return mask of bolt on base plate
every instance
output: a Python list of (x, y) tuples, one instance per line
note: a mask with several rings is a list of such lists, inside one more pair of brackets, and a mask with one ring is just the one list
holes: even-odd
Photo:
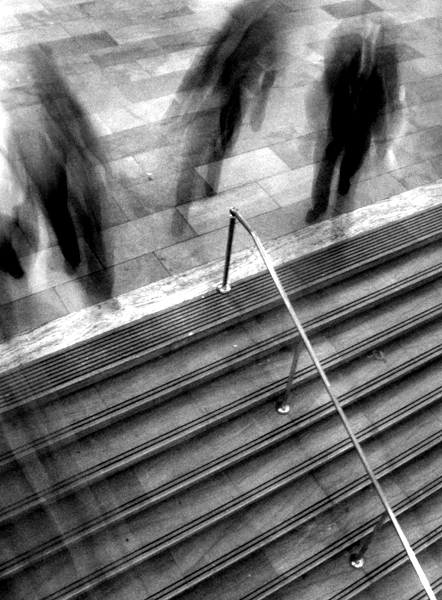
[(349, 560), (350, 566), (351, 566), (356, 569), (360, 569), (363, 568), (364, 564), (364, 557), (357, 553), (353, 553), (350, 557)]
[(223, 294), (227, 293), (231, 291), (231, 286), (228, 284), (227, 283), (224, 287), (222, 284), (220, 284), (217, 286), (217, 290), (221, 293)]

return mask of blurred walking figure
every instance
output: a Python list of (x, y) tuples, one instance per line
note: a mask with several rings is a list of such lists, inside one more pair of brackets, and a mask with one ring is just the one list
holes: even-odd
[[(35, 246), (37, 236), (35, 204), (28, 200), (26, 191), (23, 185), (26, 179), (23, 166), (17, 154), (16, 140), (13, 125), (13, 120), (8, 112), (0, 104), (0, 300), (0, 338), (8, 339), (13, 333), (16, 321), (16, 310), (12, 303), (14, 284), (13, 280), (23, 279), (26, 274), (23, 258), (24, 254), (29, 254), (29, 249)], [(27, 285), (26, 281), (22, 281), (20, 285), (22, 292)]]
[(392, 134), (392, 126), (397, 124), (397, 110), (400, 105), (400, 91), (396, 45), (387, 36), (390, 32), (385, 22), (368, 22), (361, 31), (347, 31), (341, 27), (333, 36), (331, 42), (331, 49), (326, 57), (323, 77), (320, 83), (322, 95), (325, 99), (326, 108), (316, 105), (321, 110), (326, 111), (327, 139), (318, 138), (315, 157), (319, 160), (312, 190), (313, 208), (308, 211), (306, 219), (307, 223), (313, 223), (327, 210), (334, 171), (339, 161), (338, 194), (344, 196), (349, 192), (351, 180), (360, 168), (369, 149), (373, 137), (385, 150), (387, 138)]
[(0, 300), (0, 340), (11, 337), (15, 321), (14, 314), (11, 308), (10, 299), (11, 277), (18, 280), (25, 275), (16, 247), (18, 224), (17, 216), (19, 207), (25, 198), (14, 167), (14, 162), (11, 150), (11, 127), (10, 120), (5, 110), (0, 105)]
[[(110, 249), (106, 247), (103, 236), (102, 217), (102, 207), (104, 200), (104, 184), (98, 171), (99, 166), (104, 170), (105, 160), (96, 136), (85, 112), (67, 85), (49, 51), (39, 48), (30, 53), (30, 66), (33, 89), (41, 103), (43, 114), (37, 130), (37, 142), (33, 152), (26, 152), (26, 136), (22, 137), (21, 149), (30, 189), (34, 192), (44, 209), (55, 234), (67, 266), (75, 271), (83, 259), (78, 238), (84, 238), (95, 256), (106, 266), (108, 262)], [(105, 298), (111, 295), (112, 283), (107, 272), (100, 280)], [(88, 255), (87, 260), (94, 259)]]
[(223, 158), (235, 143), (241, 123), (249, 106), (252, 130), (258, 130), (262, 124), (270, 91), (274, 83), (279, 67), (283, 42), (283, 29), (275, 0), (246, 0), (235, 6), (229, 18), (220, 31), (210, 40), (207, 51), (194, 62), (178, 91), (188, 95), (184, 112), (188, 131), (186, 157), (194, 166), (213, 163), (208, 178), (212, 190), (216, 192)]
[(15, 230), (18, 226), (18, 213), (19, 207), (24, 201), (24, 195), (16, 168), (13, 153), (12, 133), (10, 119), (5, 110), (0, 105), (0, 271), (18, 279), (25, 275), (14, 244), (14, 236)]

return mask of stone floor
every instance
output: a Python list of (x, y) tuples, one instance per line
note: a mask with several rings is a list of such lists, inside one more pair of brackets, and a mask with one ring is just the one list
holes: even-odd
[[(183, 176), (182, 141), (177, 133), (176, 93), (194, 58), (201, 52), (211, 35), (223, 24), (235, 0), (0, 0), (0, 99), (13, 118), (25, 124), (39, 111), (34, 98), (27, 91), (27, 76), (22, 56), (29, 45), (44, 44), (51, 48), (68, 81), (92, 119), (110, 162), (110, 173), (105, 211), (106, 238), (113, 248), (113, 258), (109, 265), (94, 264), (94, 271), (105, 268), (113, 271), (115, 297), (221, 259), (225, 251), (229, 207), (237, 206), (265, 243), (305, 229), (305, 215), (309, 206), (314, 165), (313, 151), (317, 134), (306, 113), (306, 96), (321, 73), (325, 41), (342, 19), (357, 20), (367, 13), (383, 11), (394, 18), (406, 104), (403, 110), (403, 126), (394, 144), (394, 158), (382, 164), (371, 154), (344, 207), (333, 200), (324, 219), (380, 202), (412, 189), (435, 182), (442, 177), (442, 3), (438, 0), (351, 0), (339, 2), (328, 0), (278, 0), (288, 31), (286, 65), (272, 91), (262, 130), (253, 132), (246, 119), (230, 156), (224, 161), (217, 195), (205, 196), (206, 164), (187, 165)], [(39, 249), (22, 250), (26, 278), (16, 281), (3, 276), (0, 302), (2, 314), (13, 319), (13, 334), (22, 333), (96, 303), (99, 299), (91, 292), (94, 275), (84, 263), (74, 274), (65, 272), (60, 252), (50, 232), (40, 240)], [(176, 192), (178, 180), (184, 176), (200, 183), (198, 196), (177, 205)], [(245, 250), (253, 242), (239, 230), (234, 250)]]

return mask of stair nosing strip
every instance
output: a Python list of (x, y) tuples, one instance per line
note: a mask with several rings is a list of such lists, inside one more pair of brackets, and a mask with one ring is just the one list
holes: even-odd
[[(419, 413), (442, 399), (442, 386), (438, 390), (434, 390), (415, 400), (411, 405), (407, 405), (407, 410), (400, 413), (400, 418), (396, 418), (397, 411), (386, 417), (381, 419), (357, 432), (357, 437), (362, 444), (373, 437), (373, 432), (375, 437), (396, 426), (400, 423), (410, 419), (410, 414), (414, 415)], [(288, 476), (286, 472), (276, 478), (286, 482), (278, 485), (278, 489), (287, 485), (300, 477), (304, 476), (313, 469), (313, 470), (328, 463), (334, 458), (352, 450), (352, 444), (348, 439), (344, 439), (338, 444), (333, 447), (333, 452), (327, 449), (316, 455), (293, 469), (298, 474)], [(293, 423), (290, 422), (278, 429), (287, 429), (282, 439), (278, 430), (273, 431), (259, 439), (247, 445), (252, 447), (258, 444), (262, 445), (261, 439), (269, 437), (277, 437), (279, 442), (292, 435), (294, 429), (297, 433), (306, 427), (299, 428)], [(382, 466), (376, 469), (377, 473), (382, 477), (386, 475), (392, 468), (396, 469), (402, 467), (404, 462), (409, 462), (408, 458), (401, 456), (400, 459), (391, 459)], [(420, 453), (427, 451), (431, 440), (434, 446), (434, 438), (437, 444), (442, 442), (436, 434), (409, 450), (414, 457), (417, 453), (419, 448)], [(263, 484), (263, 488), (258, 499), (260, 499), (264, 492), (264, 497), (271, 493), (273, 493), (276, 485), (276, 480), (274, 479), (271, 484), (267, 483)], [(240, 507), (235, 506), (236, 502), (231, 502), (233, 509), (233, 513), (243, 509), (244, 502), (248, 505), (247, 499), (250, 493), (243, 494)], [(107, 522), (103, 526), (89, 534), (82, 534), (78, 539), (83, 539), (89, 535), (93, 535), (108, 526), (115, 524), (114, 522)], [(333, 407), (323, 407), (328, 408), (322, 418), (334, 415)], [(166, 549), (162, 547), (153, 551), (145, 560)], [(230, 456), (227, 455), (223, 457), (223, 462), (228, 464), (228, 466), (232, 466)], [(79, 540), (69, 542), (67, 536), (63, 536), (63, 545), (74, 543)], [(215, 523), (219, 520), (228, 516), (230, 511), (226, 516), (225, 509), (221, 516), (215, 520)], [(117, 523), (123, 518), (127, 518), (131, 515), (126, 514), (118, 518)], [(255, 488), (252, 495), (255, 498), (252, 503), (256, 501), (257, 489)], [(342, 403), (343, 407), (354, 403), (356, 401)], [(44, 551), (41, 547), (39, 550), (40, 561)], [(268, 445), (272, 446), (276, 443), (273, 441), (265, 445), (264, 450)], [(186, 534), (186, 537), (193, 535), (199, 530)], [(212, 517), (210, 524), (202, 527), (205, 528), (214, 524)], [(320, 463), (315, 466), (311, 466), (311, 462)], [(327, 456), (327, 461), (322, 460), (322, 456)], [(207, 515), (204, 515), (204, 521), (207, 521)], [(146, 510), (150, 505), (140, 510)], [(273, 491), (268, 491), (269, 486)], [(421, 450), (422, 445), (425, 450)], [(252, 451), (252, 455), (257, 453)], [(191, 529), (196, 529), (193, 525)], [(51, 555), (56, 551), (51, 551)], [(307, 427), (312, 426), (309, 423)], [(243, 456), (240, 460), (244, 460)]]
[[(211, 378), (222, 376), (228, 370), (232, 369), (232, 363), (240, 367), (247, 364), (245, 356), (253, 356), (250, 360), (254, 360), (262, 354), (264, 346), (270, 348), (269, 353), (297, 338), (299, 334), (294, 330), (287, 330), (268, 339), (257, 343), (252, 347), (244, 349), (222, 359), (213, 362), (190, 374), (183, 375), (152, 390), (133, 396), (130, 400), (125, 402), (123, 410), (118, 407), (107, 408), (103, 412), (110, 417), (100, 417), (104, 420), (100, 426), (92, 425), (85, 429), (83, 436), (77, 425), (74, 429), (71, 424), (65, 428), (74, 440), (101, 429), (119, 419), (128, 417), (135, 412), (140, 412), (140, 400), (146, 408), (152, 405), (157, 405), (175, 394), (178, 386), (183, 386), (180, 390), (185, 390), (197, 384), (203, 384)], [(361, 299), (357, 299), (343, 307), (333, 309), (321, 317), (313, 318), (303, 324), (308, 333), (315, 333), (326, 327), (333, 325), (334, 320), (341, 319), (343, 314), (351, 312), (350, 317), (356, 316), (362, 311), (394, 298), (405, 290), (409, 291), (428, 284), (442, 273), (442, 263), (409, 276), (404, 279), (368, 294)], [(52, 450), (61, 443), (56, 441), (62, 436), (53, 434), (42, 439), (41, 443), (33, 441), (24, 447), (19, 447), (10, 452), (0, 455), (0, 469), (10, 461), (23, 458), (28, 454), (40, 452), (40, 448), (49, 443)], [(92, 423), (91, 416), (84, 419)]]
[[(142, 553), (142, 548), (132, 553), (138, 555), (136, 561), (130, 559), (131, 565), (126, 564), (127, 560), (126, 556), (111, 564), (121, 563), (118, 572), (113, 568), (111, 573), (105, 579), (103, 576), (99, 582), (92, 582), (91, 579), (95, 572), (86, 578), (89, 580), (80, 590), (72, 590), (71, 592), (60, 594), (63, 590), (61, 590), (44, 598), (47, 600), (70, 600), (93, 589), (109, 580), (122, 574), (151, 558), (157, 554), (167, 549), (170, 545), (170, 544), (146, 556), (140, 556)], [(403, 455), (390, 459), (385, 463), (377, 467), (375, 471), (381, 478), (387, 476), (396, 469), (403, 467), (404, 462), (409, 463), (416, 458), (417, 453), (414, 447), (408, 450), (408, 452), (411, 456), (405, 459)], [(437, 432), (417, 445), (420, 446), (420, 454), (423, 454), (436, 445), (440, 445), (442, 442), (442, 432)], [(330, 449), (325, 450), (319, 454), (326, 454), (328, 458), (327, 462), (329, 462), (334, 458), (336, 458), (336, 454), (340, 455), (352, 450), (353, 447), (350, 440), (343, 440), (340, 444), (341, 448), (337, 449), (334, 445), (332, 455), (330, 459)], [(217, 523), (219, 521), (244, 508), (242, 501), (240, 507), (236, 507), (231, 511), (225, 511), (215, 520), (211, 519), (210, 525), (205, 525), (195, 531), (189, 535), (194, 535), (198, 533), (202, 530)], [(274, 493), (275, 491), (274, 485), (269, 486), (267, 483), (266, 487), (271, 487), (271, 491), (267, 491), (264, 495), (260, 495), (256, 498), (257, 495), (255, 491), (244, 494), (242, 495), (247, 496), (252, 495), (253, 498), (252, 503), (256, 502), (269, 494)], [(307, 473), (302, 472), (294, 478), (290, 477), (289, 480), (279, 485), (276, 489), (282, 488)], [(359, 485), (365, 487), (363, 479), (369, 487), (370, 482), (366, 476), (362, 478), (358, 478), (357, 483), (358, 488), (354, 493), (359, 492)], [(375, 422), (366, 428), (374, 431), (374, 437), (376, 437), (378, 430)], [(365, 442), (372, 436), (367, 437), (368, 434), (360, 436), (358, 432), (357, 436), (363, 444)], [(163, 598), (164, 594), (159, 595), (149, 596), (147, 600), (155, 600)], [(398, 423), (393, 418), (393, 422), (390, 426), (390, 428), (394, 428)], [(322, 462), (320, 464), (312, 468), (314, 469), (324, 465), (326, 463)], [(100, 573), (105, 569), (107, 570), (112, 568), (108, 566), (100, 569)], [(346, 538), (345, 545), (347, 546), (351, 543)], [(172, 596), (166, 594), (166, 598), (174, 597), (176, 593)], [(194, 587), (202, 581), (199, 581), (190, 587)], [(361, 539), (359, 532), (357, 535), (357, 540)], [(77, 581), (73, 584), (67, 587), (72, 587), (77, 584)], [(439, 482), (439, 487), (442, 487), (442, 482)], [(281, 477), (286, 474), (281, 474), (278, 478), (283, 478)], [(293, 529), (300, 525), (293, 525)], [(376, 524), (376, 519), (371, 520)], [(342, 546), (342, 542), (339, 541), (340, 547)], [(186, 591), (188, 591), (189, 587), (187, 584)], [(181, 542), (183, 540), (179, 539), (177, 543)], [(286, 585), (292, 581), (287, 582), (283, 584)], [(432, 491), (430, 495), (436, 492)], [(409, 418), (408, 414), (405, 419)], [(249, 501), (246, 505), (250, 505)], [(296, 569), (299, 570), (299, 565)], [(211, 576), (210, 574), (205, 579)], [(271, 592), (274, 593), (275, 589)], [(431, 439), (431, 445), (429, 442)], [(390, 465), (396, 465), (393, 467)]]
[[(390, 224), (390, 225), (373, 231), (376, 233), (379, 235), (379, 231), (383, 230), (383, 234), (387, 236), (391, 240), (391, 233), (394, 228), (394, 226), (398, 227), (400, 232), (404, 227), (402, 221), (398, 224)], [(341, 244), (345, 244), (353, 241), (358, 239), (357, 243), (361, 243), (362, 237), (368, 235), (374, 235), (372, 231), (357, 237), (342, 241)], [(395, 255), (400, 255), (402, 252), (402, 250), (396, 246), (393, 248), (392, 253), (388, 254), (389, 258), (392, 254)], [(408, 242), (403, 246), (407, 248), (416, 246), (419, 242), (419, 240), (413, 240), (412, 242)], [(126, 360), (114, 365), (113, 369), (114, 368), (126, 368), (125, 365), (127, 366), (128, 362)], [(441, 238), (442, 234), (436, 230), (437, 231), (429, 236), (435, 239)], [(138, 359), (142, 360), (145, 355), (144, 351), (141, 355), (138, 355), (134, 358), (135, 364)], [(383, 263), (386, 259), (386, 255), (385, 253), (380, 257), (378, 253), (378, 259)], [(435, 209), (430, 209), (429, 211), (425, 211), (419, 214), (421, 219), (424, 212), (429, 212), (432, 210), (439, 212), (441, 212), (436, 210), (440, 207), (436, 207)], [(434, 229), (434, 219), (431, 219), (431, 225)], [(80, 383), (77, 379), (74, 384)], [(389, 228), (387, 233), (386, 227), (390, 227)], [(129, 363), (133, 359), (128, 359)], [(95, 373), (95, 376), (98, 376), (98, 373)], [(425, 241), (424, 244), (428, 243), (428, 241)], [(38, 359), (35, 364), (39, 363)], [(373, 260), (368, 262), (373, 263)], [(339, 246), (339, 242), (338, 244), (335, 246)], [(300, 260), (304, 257), (300, 257), (302, 258), (298, 260)], [(311, 255), (310, 256), (314, 255), (314, 253)], [(413, 216), (416, 217), (416, 215)]]
[[(149, 451), (147, 455), (139, 454), (121, 464), (121, 459), (111, 459), (107, 461), (115, 464), (106, 471), (103, 463), (90, 469), (83, 471), (81, 476), (77, 475), (64, 479), (51, 488), (52, 492), (46, 493), (41, 491), (32, 495), (31, 497), (38, 496), (37, 500), (30, 501), (25, 499), (14, 504), (15, 508), (0, 510), (0, 523), (15, 517), (16, 513), (22, 514), (34, 509), (38, 506), (44, 506), (87, 486), (133, 465), (148, 457)], [(327, 371), (361, 356), (367, 351), (367, 342), (371, 350), (373, 345), (370, 341), (373, 337), (376, 341), (375, 347), (389, 343), (405, 333), (414, 332), (422, 323), (419, 317), (415, 319), (406, 319), (412, 325), (406, 331), (398, 325), (393, 325), (391, 334), (387, 334), (385, 329), (383, 336), (376, 334), (352, 347), (354, 354), (350, 354), (346, 349), (322, 361), (323, 367)], [(316, 377), (315, 369), (313, 365), (299, 370), (293, 382), (307, 381)], [(442, 314), (442, 302), (436, 311), (432, 308), (422, 313), (425, 317), (423, 323), (428, 324), (427, 312), (431, 315), (433, 320)], [(277, 395), (285, 385), (285, 378), (267, 386), (265, 389), (274, 388), (273, 395)], [(234, 415), (238, 414), (240, 403), (235, 401)], [(247, 404), (246, 408), (243, 407), (244, 399), (241, 403), (241, 412), (250, 408), (252, 404)], [(89, 472), (93, 470), (97, 474), (87, 475), (85, 471)], [(222, 420), (227, 420), (224, 413)], [(432, 316), (435, 311), (437, 316)], [(262, 394), (263, 387), (259, 393)], [(225, 413), (226, 407), (222, 410)], [(116, 463), (120, 463), (117, 468)]]

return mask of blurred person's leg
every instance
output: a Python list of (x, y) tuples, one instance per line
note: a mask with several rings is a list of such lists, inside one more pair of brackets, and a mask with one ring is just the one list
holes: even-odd
[(76, 269), (80, 263), (80, 251), (74, 224), (68, 206), (68, 192), (66, 171), (62, 164), (54, 164), (47, 170), (51, 172), (49, 178), (44, 189), (39, 190), (41, 200), (46, 211), (50, 222), (55, 234), (64, 258), (71, 268)]
[(338, 193), (341, 195), (346, 195), (350, 188), (351, 180), (360, 168), (369, 149), (371, 136), (369, 130), (361, 130), (360, 132), (350, 137), (345, 146), (341, 163), (338, 186)]
[[(331, 184), (336, 163), (343, 149), (344, 144), (342, 139), (333, 139), (327, 143), (323, 156), (317, 166), (316, 174), (313, 183), (312, 192), (313, 208), (308, 211), (306, 218), (306, 223), (312, 223), (318, 219), (327, 210), (329, 201)], [(318, 144), (322, 142), (318, 139)]]
[(21, 264), (17, 254), (11, 242), (11, 240), (3, 236), (0, 240), (0, 270), (8, 274), (17, 279), (18, 279), (24, 276), (24, 271)]
[(266, 71), (264, 75), (260, 92), (251, 112), (250, 121), (251, 127), (253, 131), (259, 131), (264, 121), (267, 104), (269, 96), (277, 75), (276, 71)]
[(237, 86), (231, 90), (228, 98), (222, 107), (220, 113), (220, 134), (221, 154), (222, 152), (221, 160), (224, 158), (225, 154), (234, 144), (238, 130), (242, 120), (242, 94), (240, 86)]

